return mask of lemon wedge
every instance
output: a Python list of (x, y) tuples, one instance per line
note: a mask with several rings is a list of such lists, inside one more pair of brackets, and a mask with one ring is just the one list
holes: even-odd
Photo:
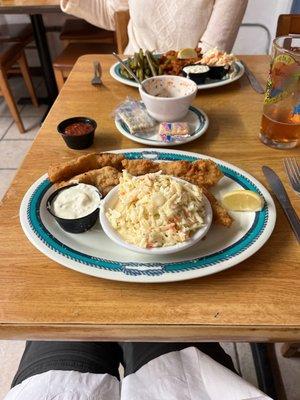
[(179, 49), (177, 56), (178, 59), (182, 59), (195, 58), (197, 57), (197, 52), (192, 48), (185, 48), (180, 50)]
[(222, 204), (228, 209), (232, 211), (250, 211), (254, 212), (262, 210), (264, 203), (264, 199), (257, 193), (253, 191), (247, 190), (235, 190), (225, 194), (222, 199)]

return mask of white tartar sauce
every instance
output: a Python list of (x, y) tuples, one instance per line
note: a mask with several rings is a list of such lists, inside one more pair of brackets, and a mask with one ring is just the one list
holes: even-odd
[(207, 66), (195, 64), (196, 65), (193, 65), (187, 66), (183, 68), (183, 71), (188, 74), (193, 73), (193, 74), (202, 73), (206, 73), (209, 69), (209, 67)]
[(75, 219), (83, 217), (91, 213), (99, 206), (100, 202), (100, 198), (99, 193), (94, 186), (81, 183), (79, 184), (63, 190), (57, 195), (52, 204), (52, 210), (55, 215), (60, 218), (67, 219)]

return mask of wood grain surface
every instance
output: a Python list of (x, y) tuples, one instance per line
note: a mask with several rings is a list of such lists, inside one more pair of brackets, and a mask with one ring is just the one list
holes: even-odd
[[(20, 226), (18, 213), (21, 200), (30, 185), (46, 171), (50, 163), (63, 161), (85, 153), (68, 149), (56, 131), (57, 124), (63, 119), (78, 115), (89, 116), (98, 122), (95, 143), (88, 151), (102, 151), (143, 147), (120, 135), (114, 125), (112, 114), (116, 106), (127, 96), (138, 98), (138, 91), (115, 81), (109, 76), (109, 68), (114, 61), (111, 56), (89, 55), (79, 59), (58, 98), (52, 108), (6, 196), (0, 209), (0, 240), (1, 246), (0, 271), (0, 338), (42, 338), (116, 340), (203, 340), (296, 341), (300, 339), (299, 274), (300, 248), (281, 209), (276, 201), (278, 217), (274, 232), (268, 242), (254, 255), (245, 262), (219, 274), (184, 282), (161, 284), (140, 284), (115, 282), (87, 276), (68, 269), (52, 261), (35, 249), (26, 238)], [(288, 151), (279, 151), (264, 146), (258, 138), (263, 96), (254, 92), (246, 78), (242, 77), (239, 81), (220, 88), (199, 92), (194, 104), (204, 109), (209, 116), (210, 124), (208, 131), (196, 141), (179, 147), (181, 149), (210, 155), (232, 163), (250, 173), (263, 184), (267, 185), (261, 170), (263, 164), (273, 168), (282, 179), (294, 206), (300, 213), (300, 198), (295, 195), (288, 184), (283, 168), (282, 159), (287, 156), (299, 156), (299, 148)], [(267, 56), (243, 56), (242, 58), (264, 85), (270, 61)], [(94, 59), (102, 63), (104, 86), (94, 87), (90, 85)]]
[(15, 14), (26, 13), (35, 13), (40, 14), (50, 12), (60, 12), (60, 0), (0, 0), (0, 14), (5, 13)]

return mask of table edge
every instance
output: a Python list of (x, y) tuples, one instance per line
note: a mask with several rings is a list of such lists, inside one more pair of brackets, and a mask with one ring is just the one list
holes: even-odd
[(0, 324), (0, 339), (29, 340), (52, 339), (111, 341), (167, 341), (174, 342), (203, 341), (270, 342), (296, 342), (300, 340), (300, 325), (287, 326), (283, 325), (273, 326), (258, 326), (208, 325), (164, 325), (146, 324), (142, 325), (116, 324), (103, 325), (93, 324), (25, 324), (13, 323), (11, 324)]

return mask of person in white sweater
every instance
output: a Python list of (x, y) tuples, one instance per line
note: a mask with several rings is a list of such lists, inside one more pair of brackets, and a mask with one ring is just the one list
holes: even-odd
[(128, 26), (129, 42), (124, 54), (132, 54), (140, 49), (154, 50), (161, 52), (189, 47), (195, 49), (199, 44), (203, 51), (216, 47), (227, 52), (231, 51), (249, 0), (61, 0), (61, 8), (64, 12), (86, 20), (96, 26), (109, 30), (115, 30), (114, 17), (116, 11), (129, 9), (130, 19)]

